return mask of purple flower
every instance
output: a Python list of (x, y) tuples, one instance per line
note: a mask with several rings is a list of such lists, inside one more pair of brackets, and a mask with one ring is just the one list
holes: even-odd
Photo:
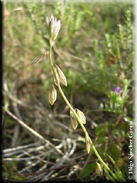
[(122, 91), (120, 87), (118, 86), (114, 88), (113, 91), (119, 93), (121, 95), (122, 95)]

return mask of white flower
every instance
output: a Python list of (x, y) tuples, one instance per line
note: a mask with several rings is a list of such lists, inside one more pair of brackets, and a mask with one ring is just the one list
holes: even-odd
[(60, 20), (57, 21), (57, 20), (52, 14), (51, 17), (47, 17), (46, 19), (46, 23), (49, 28), (50, 34), (50, 39), (53, 41), (56, 39), (60, 29), (61, 25)]

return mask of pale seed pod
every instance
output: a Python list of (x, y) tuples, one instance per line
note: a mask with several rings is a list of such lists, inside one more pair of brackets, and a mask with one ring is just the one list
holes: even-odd
[(101, 164), (96, 162), (97, 165), (95, 171), (98, 176), (102, 177), (103, 175), (103, 168)]
[(53, 105), (57, 98), (57, 92), (53, 84), (52, 87), (49, 93), (48, 100), (49, 98), (49, 102), (52, 106)]
[(31, 65), (33, 65), (43, 60), (44, 58), (47, 54), (48, 53), (43, 53), (39, 55), (32, 61)]
[(90, 151), (91, 145), (90, 146), (89, 137), (86, 133), (85, 139), (86, 145), (86, 149), (89, 155)]
[(86, 118), (83, 112), (78, 109), (76, 109), (76, 112), (78, 116), (79, 117), (81, 122), (84, 124), (86, 124)]
[(77, 128), (78, 124), (78, 122), (72, 111), (70, 109), (70, 118), (71, 124), (74, 130)]
[(67, 86), (67, 80), (64, 74), (60, 68), (56, 65), (55, 64), (55, 68), (58, 74), (59, 79), (62, 84), (66, 86)]

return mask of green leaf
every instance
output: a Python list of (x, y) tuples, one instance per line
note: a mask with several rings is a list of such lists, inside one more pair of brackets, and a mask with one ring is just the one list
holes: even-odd
[(106, 141), (105, 137), (99, 137), (97, 140), (97, 144), (101, 144), (105, 142)]
[(23, 175), (21, 175), (17, 176), (19, 175), (15, 175), (13, 176), (14, 180), (21, 180), (21, 181), (25, 180), (25, 176)]
[(95, 162), (93, 163), (87, 163), (81, 171), (80, 174), (80, 178), (85, 178), (89, 176), (90, 174), (90, 173), (94, 172), (96, 167), (96, 163)]
[(109, 156), (113, 157), (113, 158), (115, 161), (119, 159), (121, 156), (121, 152), (117, 147), (113, 141), (109, 146), (108, 144), (108, 148), (106, 152)]
[(115, 175), (116, 175), (118, 180), (121, 181), (125, 180), (124, 179), (122, 173), (120, 169), (116, 163), (113, 159), (113, 158), (108, 155), (107, 155), (109, 159), (110, 159), (113, 164), (115, 168)]
[(115, 167), (116, 170), (119, 171), (121, 170), (119, 168), (113, 159), (112, 157), (107, 154), (107, 155)]
[(110, 181), (115, 182), (115, 180), (109, 173), (106, 169), (104, 169), (104, 173), (105, 177), (107, 180), (112, 180)]
[(99, 124), (96, 129), (95, 132), (97, 137), (104, 137), (105, 133), (106, 125), (106, 123), (102, 123), (104, 124)]
[(116, 129), (115, 128), (112, 132), (112, 135), (118, 135), (119, 137), (119, 131)]

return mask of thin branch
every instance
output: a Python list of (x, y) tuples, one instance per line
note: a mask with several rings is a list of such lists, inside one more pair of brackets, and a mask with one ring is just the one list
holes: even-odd
[(14, 102), (21, 106), (32, 110), (33, 109), (35, 108), (30, 106), (29, 106), (20, 100), (10, 94), (6, 93), (7, 96)]
[[(27, 153), (36, 152), (41, 150), (45, 148), (47, 145), (45, 146), (41, 146), (37, 148), (33, 148), (28, 150)], [(51, 149), (45, 153), (45, 155), (51, 153), (51, 152), (57, 152), (53, 150), (55, 149)], [(57, 146), (55, 147), (59, 149), (62, 148), (62, 143)], [(25, 152), (24, 152), (17, 157), (21, 157), (24, 156)]]
[(51, 166), (53, 167), (49, 169), (55, 168), (51, 171), (51, 172), (44, 177), (40, 182), (47, 180), (55, 171), (56, 169), (57, 168), (61, 166), (65, 160), (71, 156), (72, 156), (72, 155), (74, 152), (76, 148), (76, 142), (75, 141), (68, 138), (67, 140), (66, 138), (66, 141), (68, 145), (68, 150), (65, 154), (63, 158), (56, 164), (53, 166)]
[(18, 119), (15, 115), (13, 115), (10, 111), (6, 110), (7, 115), (8, 114), (14, 119), (27, 130), (37, 137), (38, 138), (44, 142), (45, 142), (56, 150), (60, 155), (64, 155), (64, 153), (55, 146), (49, 141), (42, 136), (27, 125), (22, 121)]
[(14, 151), (21, 150), (34, 146), (39, 144), (39, 142), (36, 142), (28, 145), (20, 146), (8, 149), (5, 149), (4, 148), (3, 153), (13, 152)]

